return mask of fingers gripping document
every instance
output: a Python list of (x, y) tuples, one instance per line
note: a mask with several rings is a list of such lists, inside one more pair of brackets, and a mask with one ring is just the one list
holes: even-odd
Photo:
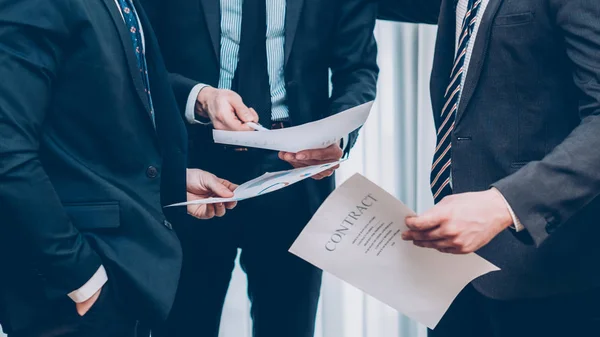
[(276, 191), (311, 177), (329, 169), (333, 168), (343, 162), (343, 160), (327, 164), (323, 164), (277, 172), (268, 172), (261, 176), (247, 182), (239, 186), (234, 192), (234, 197), (230, 198), (211, 198), (174, 204), (165, 207), (171, 207), (192, 205), (209, 204), (244, 200), (256, 197)]
[(254, 128), (261, 131), (231, 131), (213, 130), (214, 143), (257, 148), (295, 153), (305, 150), (318, 149), (325, 148), (340, 141), (344, 137), (355, 130), (361, 127), (366, 121), (372, 108), (373, 103), (372, 101), (326, 118), (313, 122), (289, 128), (274, 130), (265, 130), (258, 127)]
[(479, 276), (500, 269), (477, 255), (456, 255), (444, 254), (434, 250), (417, 247), (401, 239), (401, 233), (407, 229), (403, 220), (414, 213), (401, 202), (361, 175), (357, 174), (344, 183), (328, 198), (291, 247), (290, 252), (358, 288), (411, 318), (431, 328), (436, 326), (454, 299), (466, 285)]

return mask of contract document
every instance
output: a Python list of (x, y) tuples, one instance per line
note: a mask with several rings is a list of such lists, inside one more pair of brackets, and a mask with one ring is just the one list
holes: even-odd
[(210, 198), (188, 202), (184, 202), (166, 206), (167, 207), (172, 207), (192, 205), (209, 204), (244, 200), (256, 197), (279, 190), (318, 174), (340, 164), (346, 160), (341, 160), (336, 162), (277, 172), (268, 172), (263, 175), (241, 185), (234, 191), (234, 197), (230, 198)]
[(291, 247), (290, 252), (361, 290), (411, 318), (430, 328), (434, 328), (462, 289), (475, 278), (500, 269), (476, 254), (464, 255), (444, 254), (432, 249), (421, 248), (401, 239), (401, 233), (406, 230), (405, 217), (414, 214), (407, 206), (361, 175), (357, 173), (336, 190), (324, 203)]
[(338, 143), (341, 139), (362, 126), (366, 122), (372, 107), (373, 101), (361, 105), (323, 119), (313, 122), (293, 127), (282, 129), (262, 131), (231, 131), (213, 130), (214, 143), (281, 151), (296, 153), (305, 150), (325, 148), (333, 144)]

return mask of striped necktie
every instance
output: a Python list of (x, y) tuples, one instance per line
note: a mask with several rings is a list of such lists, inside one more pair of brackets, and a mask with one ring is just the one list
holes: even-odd
[(144, 85), (144, 90), (147, 96), (150, 109), (150, 113), (153, 123), (156, 128), (155, 121), (154, 110), (152, 98), (150, 90), (150, 84), (147, 64), (143, 42), (141, 28), (139, 24), (138, 17), (132, 2), (132, 0), (118, 0), (125, 22), (130, 33), (130, 35), (134, 49), (137, 63)]
[(462, 26), (460, 38), (454, 64), (450, 78), (450, 82), (445, 93), (445, 104), (442, 110), (441, 115), (442, 123), (438, 129), (437, 134), (437, 146), (435, 151), (430, 180), (435, 202), (438, 203), (446, 196), (452, 194), (451, 178), (452, 134), (455, 124), (455, 120), (462, 88), (462, 78), (465, 71), (465, 58), (471, 37), (477, 20), (477, 16), (482, 0), (469, 0), (467, 11)]

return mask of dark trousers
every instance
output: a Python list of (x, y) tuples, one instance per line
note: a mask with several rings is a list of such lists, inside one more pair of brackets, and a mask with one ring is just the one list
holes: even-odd
[[(241, 247), (241, 265), (248, 278), (248, 295), (251, 301), (251, 316), (253, 320), (253, 336), (258, 337), (313, 337), (322, 275), (321, 271), (289, 253), (288, 249), (311, 217), (306, 196), (306, 188), (300, 183), (257, 198), (240, 202), (237, 208), (227, 214), (224, 218), (197, 222), (193, 228), (179, 229), (178, 233), (182, 242), (184, 253), (183, 268), (177, 297), (171, 314), (166, 326), (153, 330), (152, 337), (217, 337), (225, 298), (238, 250)], [(290, 169), (289, 165), (277, 158), (277, 154), (237, 153), (228, 152), (217, 158), (222, 167), (213, 168), (216, 174), (233, 182), (240, 184), (264, 173)]]
[(527, 299), (504, 301), (490, 299), (482, 295), (469, 284), (456, 299), (438, 325), (435, 330), (428, 333), (429, 337), (565, 337), (583, 337), (600, 336), (600, 289), (581, 293), (557, 296), (541, 299)]
[(96, 302), (88, 312), (82, 317), (77, 313), (75, 304), (68, 299), (58, 304), (51, 317), (45, 317), (37, 324), (23, 331), (14, 331), (7, 336), (12, 337), (121, 337), (136, 337), (136, 330), (137, 324), (136, 320), (127, 315), (126, 309), (122, 306), (113, 292), (108, 283), (103, 289), (99, 297)]

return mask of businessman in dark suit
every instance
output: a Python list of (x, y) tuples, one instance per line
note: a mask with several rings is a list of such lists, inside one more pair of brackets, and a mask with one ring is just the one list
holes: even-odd
[[(0, 0), (0, 165), (0, 323), (9, 336), (24, 337), (51, 336), (119, 337), (134, 336), (138, 320), (165, 320), (172, 306), (180, 273), (181, 247), (171, 224), (185, 223), (188, 216), (184, 207), (163, 210), (163, 206), (186, 200), (195, 199), (214, 194), (229, 196), (234, 185), (200, 170), (186, 171), (187, 142), (183, 118), (178, 111), (165, 68), (149, 23), (140, 7), (128, 0), (19, 0)], [(186, 210), (198, 218), (221, 216), (230, 205), (221, 204), (209, 207), (191, 207)]]
[[(600, 256), (597, 239), (600, 234), (600, 132), (600, 2), (593, 0), (443, 0), (441, 8), (431, 87), (434, 116), (439, 133), (431, 177), (432, 188), (437, 205), (420, 216), (406, 220), (410, 230), (403, 237), (419, 246), (456, 254), (476, 252), (499, 266), (502, 270), (477, 279), (459, 296), (431, 336), (600, 336), (600, 269), (596, 267)], [(380, 9), (383, 17), (391, 19), (406, 1), (382, 0)], [(428, 11), (438, 11), (433, 4)]]
[[(186, 111), (190, 133), (190, 160), (192, 167), (204, 167), (231, 181), (241, 183), (264, 173), (337, 160), (354, 145), (358, 133), (353, 133), (328, 149), (293, 154), (269, 152), (243, 148), (226, 148), (212, 143), (212, 130), (251, 130), (244, 122), (258, 122), (268, 128), (283, 128), (315, 121), (374, 99), (378, 72), (373, 32), (376, 16), (376, 0), (273, 0), (144, 0), (157, 34), (181, 109)], [(211, 226), (177, 227), (184, 235), (184, 264), (179, 294), (165, 336), (217, 336), (222, 308), (238, 249), (242, 248), (241, 263), (248, 277), (254, 335), (258, 337), (275, 336), (313, 336), (321, 279), (319, 270), (288, 253), (289, 247), (324, 199), (334, 188), (333, 170), (316, 178), (251, 201), (236, 210), (229, 219), (214, 222)], [(216, 239), (206, 240), (207, 231)], [(332, 84), (331, 95), (329, 89), (330, 69)]]

